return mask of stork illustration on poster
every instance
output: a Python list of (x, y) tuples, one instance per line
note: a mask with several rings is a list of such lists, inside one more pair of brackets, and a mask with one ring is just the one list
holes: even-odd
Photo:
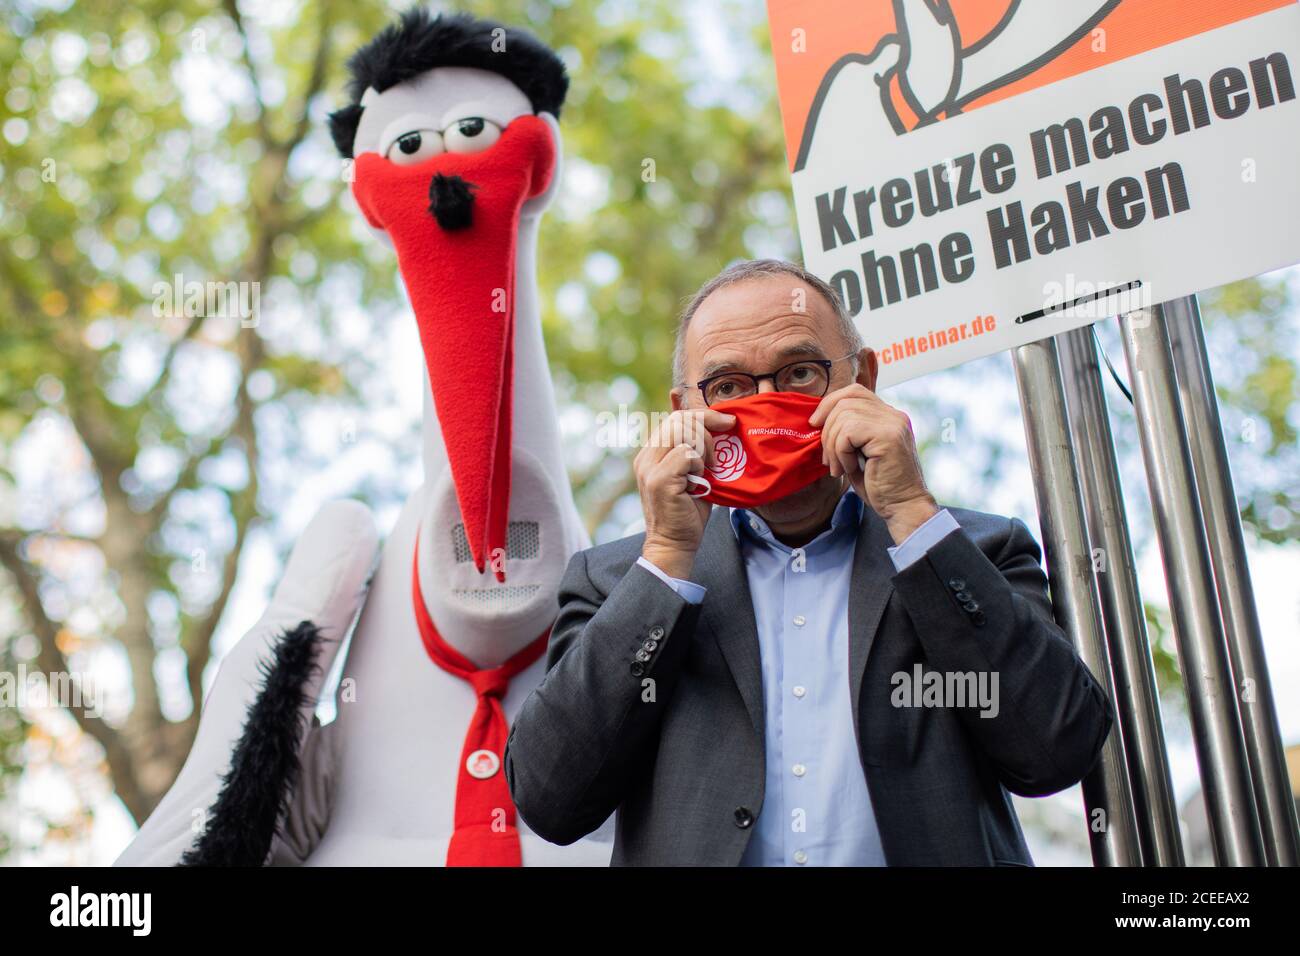
[[(524, 31), (466, 15), (432, 15), (417, 5), (350, 58), (349, 104), (330, 116), (330, 130), (364, 221), (394, 252), (418, 327), (427, 377), (423, 431), (424, 486), (409, 498), (381, 550), (369, 510), (355, 500), (330, 503), (314, 518), (295, 547), (267, 612), (223, 661), (205, 704), (194, 747), (176, 782), (118, 861), (122, 864), (257, 865), (261, 864), (466, 866), (607, 865), (612, 850), (613, 819), (584, 839), (563, 847), (542, 841), (516, 816), (502, 764), (511, 719), (542, 676), (561, 575), (573, 554), (588, 545), (563, 462), (553, 386), (543, 345), (537, 285), (537, 235), (542, 214), (556, 193), (563, 147), (558, 119), (569, 83), (559, 56)], [(313, 713), (350, 628), (333, 721), (322, 725)]]
[(1290, 169), (1300, 138), (1292, 65), (1300, 54), (1300, 6), (1291, 0), (955, 0), (768, 0), (773, 46), (801, 242), (808, 267), (836, 287), (880, 361), (884, 386), (1158, 302), (1289, 264), (1300, 258), (1300, 232), (1275, 211), (1300, 206), (1300, 188)]
[[(895, 32), (884, 35), (870, 54), (849, 53), (835, 62), (826, 73), (808, 115), (794, 168), (802, 169), (809, 163), (820, 113), (838, 115), (841, 100), (856, 107), (879, 99), (880, 113), (867, 112), (867, 135), (899, 135), (961, 112), (963, 107), (1046, 65), (1091, 31), (1121, 0), (1087, 0), (1069, 5), (1064, 12), (1054, 4), (1006, 2), (1000, 18), (981, 35), (962, 38), (963, 23), (947, 0), (896, 0), (894, 6)], [(968, 35), (981, 27), (965, 22)], [(830, 136), (823, 136), (818, 145), (827, 149)]]

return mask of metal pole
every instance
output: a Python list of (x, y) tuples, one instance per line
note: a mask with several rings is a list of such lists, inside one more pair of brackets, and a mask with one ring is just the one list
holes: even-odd
[[(1047, 563), (1055, 617), (1070, 637), (1083, 662), (1100, 683), (1111, 702), (1115, 701), (1103, 632), (1100, 608), (1090, 561), (1087, 534), (1075, 460), (1070, 441), (1061, 373), (1054, 341), (1049, 339), (1018, 347), (1015, 351), (1015, 367)], [(1101, 866), (1141, 866), (1141, 850), (1127, 773), (1121, 733), (1113, 730), (1108, 736), (1097, 764), (1082, 783), (1094, 863)]]
[(1235, 685), (1257, 810), (1263, 831), (1265, 853), (1270, 866), (1296, 866), (1300, 858), (1300, 838), (1275, 706), (1223, 432), (1196, 297), (1189, 296), (1164, 304), (1183, 415), (1186, 424)]
[(1057, 336), (1073, 444), (1078, 464), (1093, 559), (1092, 563), (1100, 593), (1104, 624), (1144, 864), (1154, 866), (1183, 866), (1184, 856), (1158, 701), (1158, 691), (1128, 531), (1128, 524), (1092, 327), (1084, 327)]
[(1122, 315), (1120, 324), (1132, 385), (1137, 422), (1170, 599), (1171, 614), (1189, 706), (1208, 819), (1218, 865), (1260, 866), (1264, 859), (1251, 786), (1205, 534), (1197, 504), (1195, 481), (1188, 441), (1178, 403), (1171, 350), (1162, 306)]

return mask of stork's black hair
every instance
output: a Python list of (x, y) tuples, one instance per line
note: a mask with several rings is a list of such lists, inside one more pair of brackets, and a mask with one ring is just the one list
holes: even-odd
[(350, 58), (347, 65), (351, 75), (347, 90), (352, 103), (329, 116), (330, 133), (341, 156), (353, 157), (353, 143), (363, 109), (359, 101), (368, 87), (381, 92), (436, 67), (460, 66), (483, 69), (500, 74), (517, 86), (528, 98), (535, 112), (548, 112), (558, 117), (568, 88), (568, 76), (563, 63), (553, 51), (529, 33), (468, 14), (432, 15), (423, 6), (415, 6), (403, 13), (398, 21), (389, 25)]

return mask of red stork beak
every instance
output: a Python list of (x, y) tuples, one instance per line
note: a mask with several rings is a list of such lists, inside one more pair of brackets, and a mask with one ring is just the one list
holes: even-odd
[(526, 200), (544, 193), (555, 169), (556, 147), (548, 125), (535, 115), (512, 120), (492, 147), (474, 154), (442, 153), (416, 165), (399, 166), (372, 152), (356, 158), (353, 192), (368, 222), (391, 237), (418, 325), (436, 411), (473, 560), (481, 574), (487, 557), (498, 579), (503, 581), (510, 484), (516, 243), (521, 209)]

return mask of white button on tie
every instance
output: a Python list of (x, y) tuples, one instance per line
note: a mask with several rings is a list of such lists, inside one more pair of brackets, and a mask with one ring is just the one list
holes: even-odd
[(805, 617), (801, 615), (797, 615), (793, 618), (793, 622), (796, 626), (801, 627), (806, 623)]
[(466, 770), (477, 779), (488, 779), (495, 775), (500, 767), (500, 760), (494, 752), (484, 749), (473, 751), (466, 760)]
[(794, 852), (793, 858), (796, 863), (802, 865), (806, 863), (808, 858), (806, 852), (802, 850)]
[(793, 693), (796, 698), (803, 698), (806, 693), (806, 688), (801, 685), (795, 685), (792, 690)]
[(792, 767), (793, 774), (797, 777), (801, 777), (805, 775), (806, 771), (805, 765), (798, 763)]

